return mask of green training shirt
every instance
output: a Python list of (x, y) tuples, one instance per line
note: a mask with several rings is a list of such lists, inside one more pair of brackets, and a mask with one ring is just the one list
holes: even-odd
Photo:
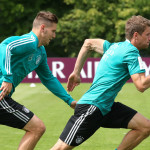
[(96, 72), (93, 82), (90, 88), (81, 98), (78, 102), (78, 104), (91, 104), (97, 106), (101, 111), (103, 115), (105, 115), (109, 112), (110, 112), (112, 106), (115, 98), (122, 87), (126, 82), (126, 81), (130, 79), (130, 76), (137, 73), (142, 73), (146, 71), (143, 67), (141, 58), (139, 54), (139, 50), (134, 46), (131, 44), (129, 40), (125, 40), (127, 41), (116, 43), (111, 43), (107, 41), (105, 41), (103, 46), (104, 52), (104, 54), (100, 61), (98, 66)]
[(47, 55), (44, 46), (42, 46), (38, 47), (38, 39), (36, 35), (31, 31), (30, 33), (20, 36), (14, 36), (10, 37), (3, 41), (0, 45), (0, 87), (3, 81), (12, 83), (13, 84), (13, 88), (10, 95), (10, 97), (15, 90), (15, 88), (28, 74), (34, 70), (35, 70), (39, 77), (42, 83), (54, 94), (65, 101), (69, 106), (73, 100), (74, 101), (70, 95), (65, 90), (57, 79), (57, 78), (53, 76), (51, 72), (47, 63)]

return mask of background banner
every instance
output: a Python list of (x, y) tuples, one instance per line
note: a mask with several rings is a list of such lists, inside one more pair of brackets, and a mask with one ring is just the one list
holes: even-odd
[[(48, 64), (50, 68), (50, 69), (55, 77), (62, 83), (68, 82), (67, 81), (69, 76), (73, 70), (75, 64), (76, 58), (48, 58)], [(88, 58), (86, 62), (85, 63), (80, 75), (81, 77), (81, 82), (86, 83), (92, 82), (96, 71), (96, 69), (100, 60), (100, 58)], [(39, 77), (38, 76), (35, 71), (34, 71), (29, 74), (28, 75), (22, 82), (25, 83), (39, 83), (40, 81)], [(143, 57), (142, 60), (143, 60), (143, 64), (146, 70), (146, 74), (147, 76), (150, 72), (150, 57)], [(132, 82), (130, 79), (129, 82)]]

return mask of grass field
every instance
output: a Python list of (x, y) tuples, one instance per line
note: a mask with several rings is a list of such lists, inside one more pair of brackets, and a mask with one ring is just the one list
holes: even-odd
[[(36, 87), (30, 87), (30, 84), (20, 84), (16, 89), (16, 91), (13, 96), (16, 101), (24, 105), (35, 113), (45, 124), (47, 128), (46, 132), (36, 146), (35, 150), (47, 150), (55, 144), (65, 125), (68, 120), (73, 113), (73, 109), (72, 109), (61, 100), (48, 91), (42, 84), (36, 84)], [(128, 130), (126, 129), (108, 129), (100, 128), (94, 135), (80, 146), (74, 149), (81, 150), (114, 150), (118, 145)], [(150, 90), (148, 90), (143, 93), (137, 91), (132, 83), (127, 83), (123, 88), (117, 96), (116, 101), (119, 101), (137, 110), (142, 114), (148, 118), (150, 118), (150, 100), (149, 96), (150, 94)], [(24, 133), (24, 131), (0, 125), (0, 150), (17, 150), (18, 145), (20, 140)], [(77, 100), (84, 94), (91, 84), (86, 83), (82, 84), (75, 89), (71, 94), (73, 98)], [(150, 150), (150, 136), (138, 146), (135, 150)], [(62, 84), (66, 88), (66, 84)]]

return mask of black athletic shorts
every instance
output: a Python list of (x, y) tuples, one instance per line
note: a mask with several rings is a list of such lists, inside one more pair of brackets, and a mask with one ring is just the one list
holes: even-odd
[(5, 125), (16, 128), (22, 129), (30, 120), (33, 116), (34, 114), (24, 106), (22, 105), (21, 105), (15, 101), (10, 97), (6, 95), (4, 99), (0, 101), (0, 124)]
[(113, 105), (111, 110), (107, 115), (103, 116), (100, 110), (96, 107), (92, 105), (86, 104), (77, 104), (76, 106), (74, 115), (71, 117), (63, 131), (61, 135), (60, 134), (60, 139), (67, 144), (71, 146), (77, 146), (84, 142), (86, 140), (95, 133), (95, 131), (101, 127), (110, 128), (127, 128), (129, 122), (137, 112), (129, 107), (122, 104), (118, 102), (115, 102)]

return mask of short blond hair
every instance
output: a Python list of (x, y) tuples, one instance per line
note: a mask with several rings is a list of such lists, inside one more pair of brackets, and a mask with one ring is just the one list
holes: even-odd
[(56, 24), (58, 23), (58, 19), (56, 15), (48, 11), (42, 11), (38, 12), (36, 17), (35, 18), (33, 22), (33, 27), (36, 27), (42, 24), (47, 24), (45, 25), (49, 26), (53, 23), (57, 23)]
[(147, 26), (150, 26), (150, 20), (143, 17), (139, 15), (137, 16), (133, 16), (129, 19), (128, 20), (126, 24), (125, 29), (126, 38), (129, 40), (131, 40), (133, 36), (134, 33), (137, 32), (140, 34), (142, 34), (145, 30)]

